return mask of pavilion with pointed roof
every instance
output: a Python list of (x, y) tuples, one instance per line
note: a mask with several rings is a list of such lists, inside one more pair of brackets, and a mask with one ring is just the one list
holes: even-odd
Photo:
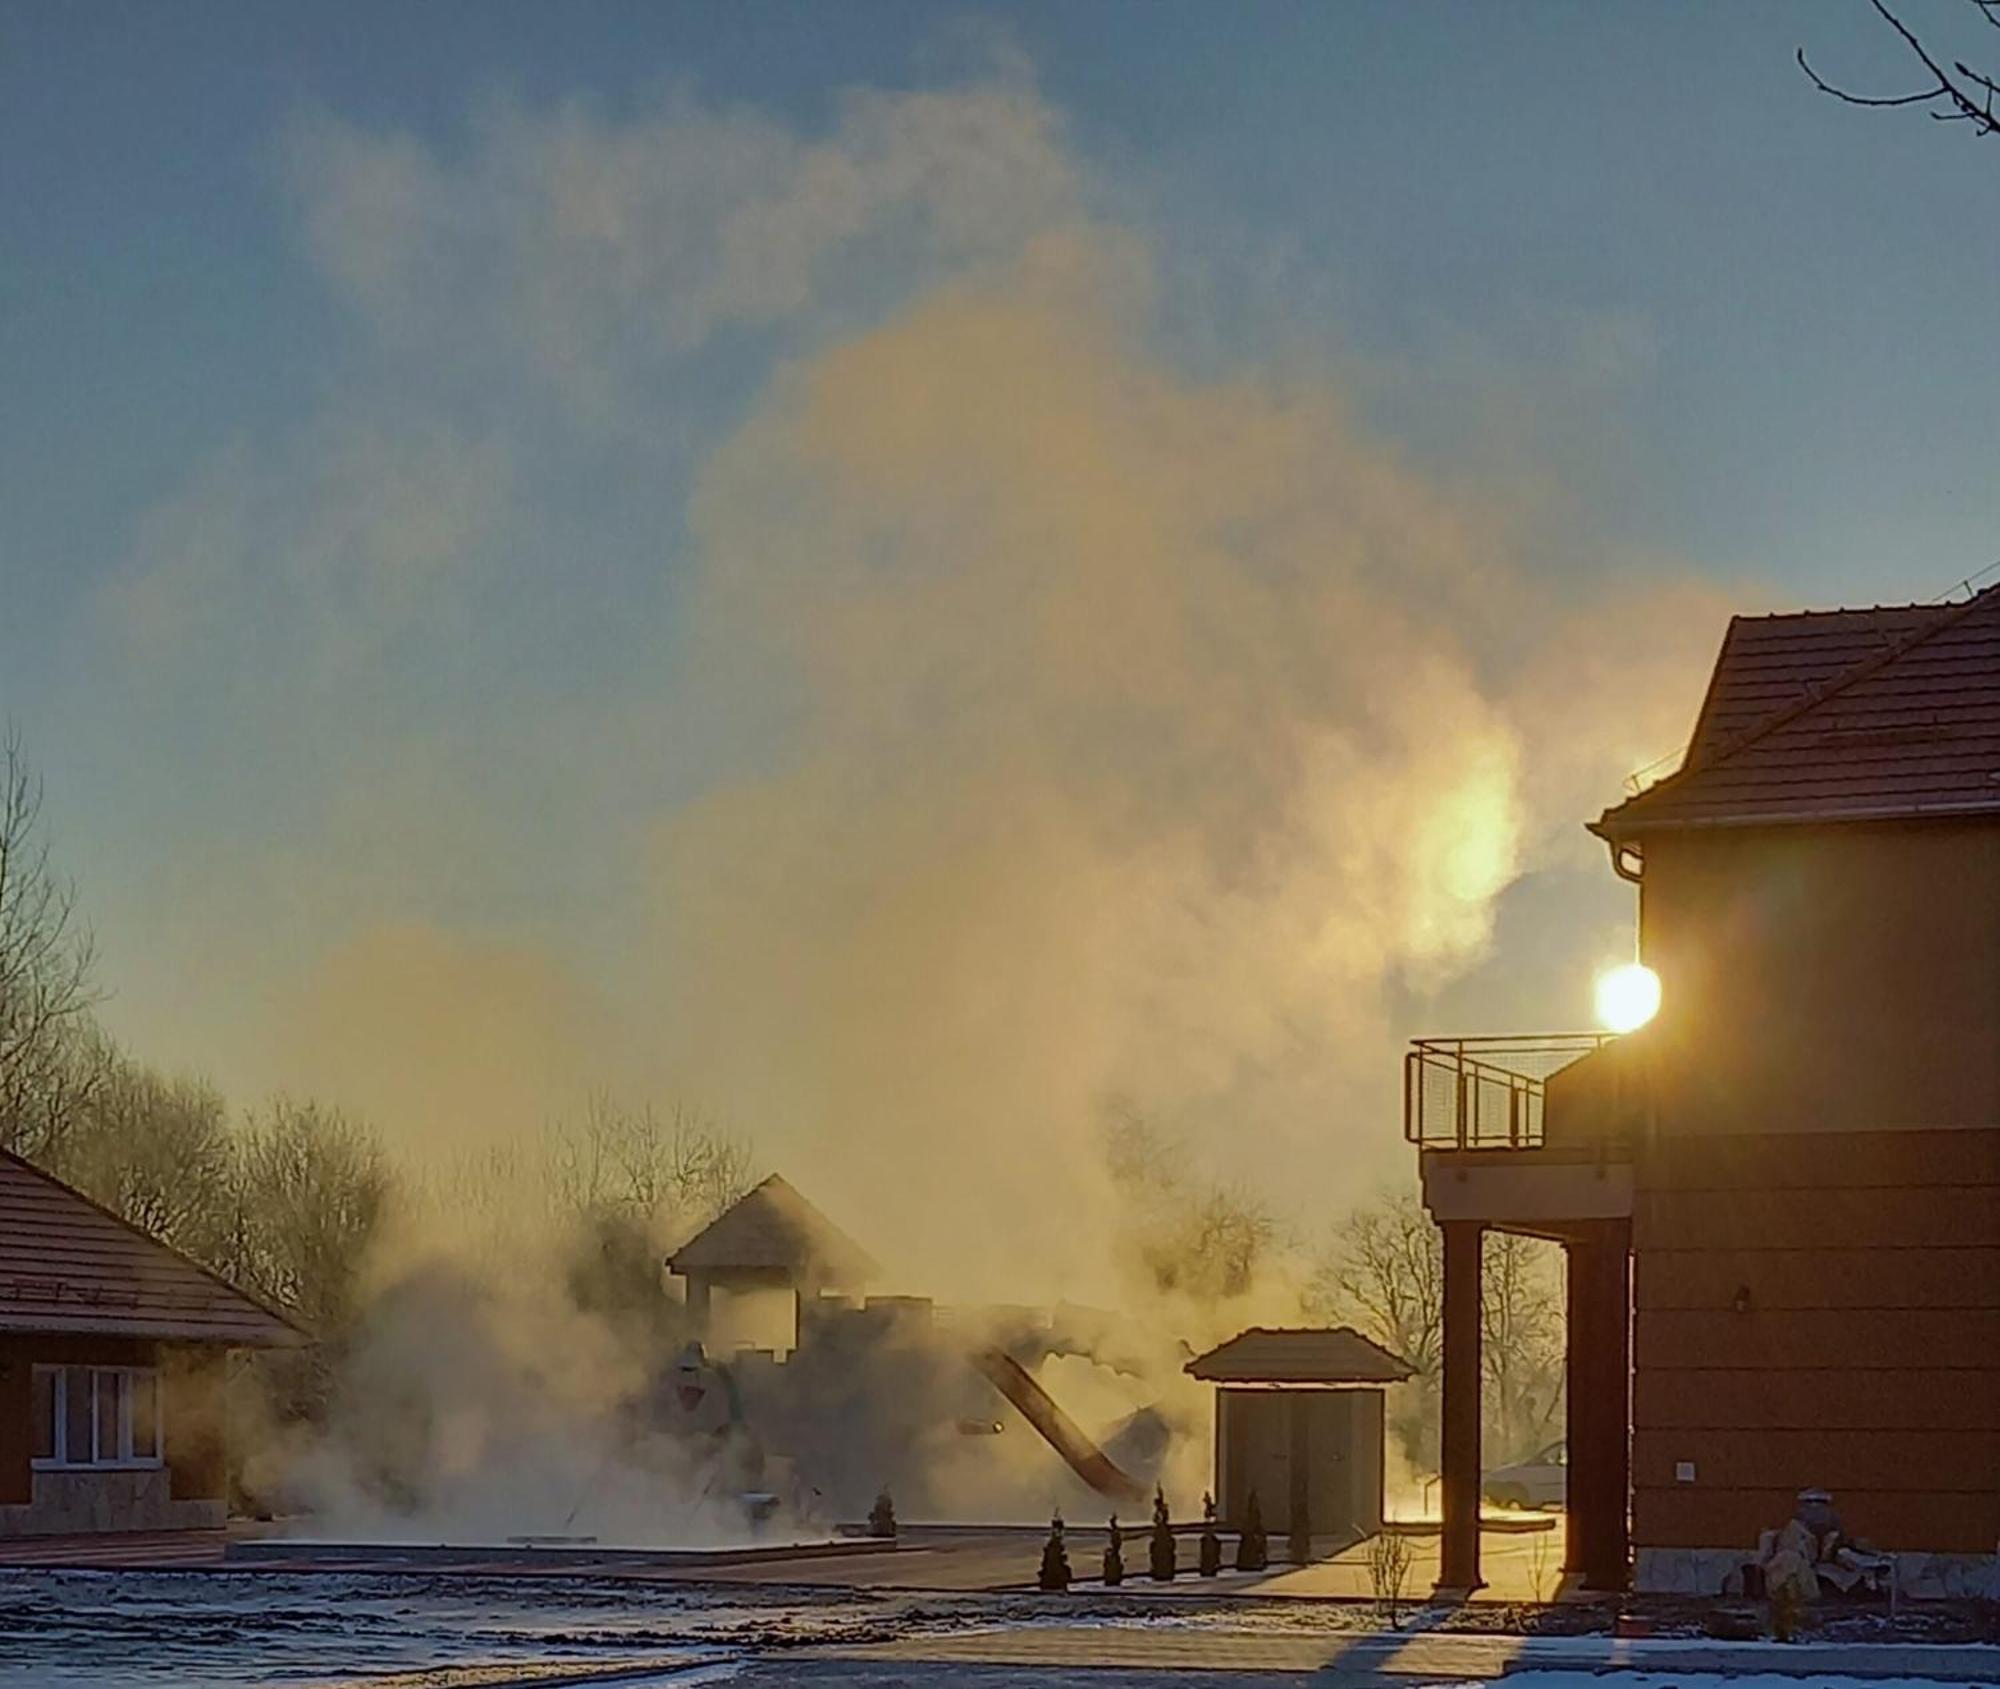
[(668, 1257), (667, 1268), (685, 1281), (687, 1306), (700, 1327), (708, 1324), (714, 1290), (732, 1294), (778, 1289), (791, 1292), (796, 1305), (831, 1291), (856, 1291), (877, 1276), (878, 1268), (869, 1254), (782, 1177), (772, 1173)]

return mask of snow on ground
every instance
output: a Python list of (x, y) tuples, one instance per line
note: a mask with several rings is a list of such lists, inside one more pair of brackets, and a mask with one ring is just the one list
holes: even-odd
[(1208, 1689), (1260, 1683), (1403, 1689), (1494, 1682), (1517, 1689), (1894, 1689), (2000, 1681), (2000, 1648), (1810, 1644), (1793, 1651), (1766, 1644), (1357, 1629), (1353, 1611), (1314, 1604), (1221, 1602), (1206, 1610), (1059, 1604), (1023, 1597), (683, 1585), (652, 1579), (212, 1570), (97, 1572), (0, 1572), (0, 1689), (301, 1689), (353, 1684), (378, 1689), (470, 1689), (590, 1679), (664, 1688), (735, 1680), (744, 1689), (821, 1684), (830, 1689)]
[(65, 1571), (0, 1574), (0, 1686), (90, 1686), (95, 1689), (302, 1684), (479, 1665), (692, 1665), (729, 1656), (750, 1643), (875, 1640), (885, 1634), (868, 1607), (839, 1597), (809, 1603), (748, 1590), (722, 1596), (634, 1582), (217, 1572), (101, 1573)]

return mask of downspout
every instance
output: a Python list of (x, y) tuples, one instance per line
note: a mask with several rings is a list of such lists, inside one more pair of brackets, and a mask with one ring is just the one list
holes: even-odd
[(1622, 837), (1605, 826), (1609, 813), (1595, 822), (1585, 822), (1585, 830), (1605, 841), (1608, 849), (1614, 873), (1627, 882), (1637, 884), (1641, 882), (1643, 873), (1643, 850), (1638, 842)]

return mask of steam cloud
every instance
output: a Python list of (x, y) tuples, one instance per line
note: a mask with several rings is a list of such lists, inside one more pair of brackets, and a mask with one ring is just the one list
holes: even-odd
[[(1096, 1133), (1111, 1098), (1205, 1144), (1218, 1167), (1329, 1213), (1395, 1166), (1394, 1043), (1424, 999), (1482, 962), (1501, 895), (1524, 871), (1577, 861), (1573, 823), (1683, 732), (1719, 600), (1656, 558), (1602, 556), (1538, 497), (1405, 459), (1312, 370), (1190, 372), (1158, 326), (1174, 248), (1121, 217), (1026, 74), (1011, 68), (960, 89), (854, 94), (820, 138), (682, 98), (633, 114), (496, 107), (448, 145), (317, 118), (292, 136), (289, 177), (311, 257), (351, 316), (356, 340), (309, 430), (226, 454), (155, 515), (104, 609), (137, 716), (191, 702), (248, 823), (230, 845), (189, 828), (152, 895), (152, 938), (176, 965), (125, 970), (125, 1031), (246, 1085), (281, 1083), (355, 1102), (415, 1154), (528, 1128), (591, 1082), (665, 1090), (720, 1111), (917, 1290), (996, 1299), (1107, 1297), (1113, 1208)], [(1493, 1025), (1522, 1018), (1496, 990)]]

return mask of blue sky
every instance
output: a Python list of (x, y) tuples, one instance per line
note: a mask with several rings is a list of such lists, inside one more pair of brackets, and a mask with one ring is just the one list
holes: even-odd
[[(1296, 1142), (1312, 1109), (1378, 1103), (1394, 1040), (1422, 1019), (1569, 1020), (1581, 970), (1628, 929), (1624, 894), (1572, 836), (1622, 770), (1673, 747), (1728, 609), (1931, 597), (2000, 555), (2000, 491), (1985, 414), (1999, 369), (2000, 177), (1985, 145), (1919, 116), (1844, 110), (1805, 86), (1791, 52), (1871, 89), (1907, 81), (1894, 44), (1865, 5), (1330, 5), (568, 5), (0, 5), (0, 700), (48, 780), (50, 823), (103, 939), (112, 1024), (147, 1055), (255, 1088), (327, 1089), (419, 1139), (451, 1134), (448, 1074), (479, 1092), (484, 1051), (534, 1045), (494, 1088), (545, 1112), (588, 1078), (698, 1091), (785, 1145), (839, 1141), (854, 1103), (943, 1032), (854, 1035), (788, 1088), (745, 1077), (826, 1023), (825, 1000), (941, 1001), (967, 978), (961, 947), (917, 945), (893, 979), (845, 922), (856, 907), (931, 936), (973, 909), (1050, 922), (1049, 966), (1085, 885), (1143, 886), (1144, 948), (1097, 977), (1085, 1051), (993, 985), (973, 994), (1074, 1101), (1165, 1075), (1144, 1025), (1232, 1026), (1147, 1104), (1191, 1126), (1240, 1109)], [(1323, 960), (1235, 1021), (1189, 982), (1288, 973), (1269, 948), (1305, 908)], [(759, 1039), (705, 1070), (697, 984), (749, 954), (768, 968), (727, 994)], [(1017, 814), (1052, 816), (1034, 892), (964, 844)], [(1627, 733), (1558, 743), (1543, 719), (1587, 683), (1630, 705)], [(837, 871), (769, 843), (830, 830), (870, 842)], [(1406, 647), (1413, 704), (1360, 680), (1373, 653)], [(718, 861), (768, 890), (725, 919)], [(1076, 671), (1063, 614), (1109, 645)], [(1910, 17), (1953, 39), (1958, 9), (1911, 0)], [(1108, 490), (1037, 502), (1076, 465)]]
[[(302, 266), (273, 176), (277, 139), (299, 112), (317, 109), (446, 141), (478, 101), (505, 92), (532, 103), (581, 97), (625, 110), (676, 84), (820, 125), (841, 89), (951, 78), (996, 34), (1018, 46), (1088, 157), (1104, 160), (1153, 221), (1217, 264), (1216, 247), (1286, 271), (1280, 302), (1328, 339), (1422, 360), (1438, 333), (1466, 337), (1498, 361), (1531, 364), (1564, 314), (1610, 314), (1649, 336), (1658, 362), (1622, 417), (1629, 519), (1725, 567), (1753, 566), (1820, 598), (1923, 590), (1994, 551), (1992, 478), (1975, 419), (1992, 378), (1993, 170), (1963, 135), (1921, 121), (1843, 111), (1810, 93), (1789, 60), (1799, 44), (1861, 86), (1907, 82), (1892, 43), (1864, 5), (1221, 8), (1146, 2), (972, 10), (882, 3), (834, 19), (800, 5), (451, 5), (274, 10), (250, 5), (7, 7), (0, 56), (6, 270), (4, 491), (8, 566), (54, 611), (205, 446), (283, 421), (342, 354), (324, 294)], [(1956, 7), (1913, 8), (1950, 39)]]

